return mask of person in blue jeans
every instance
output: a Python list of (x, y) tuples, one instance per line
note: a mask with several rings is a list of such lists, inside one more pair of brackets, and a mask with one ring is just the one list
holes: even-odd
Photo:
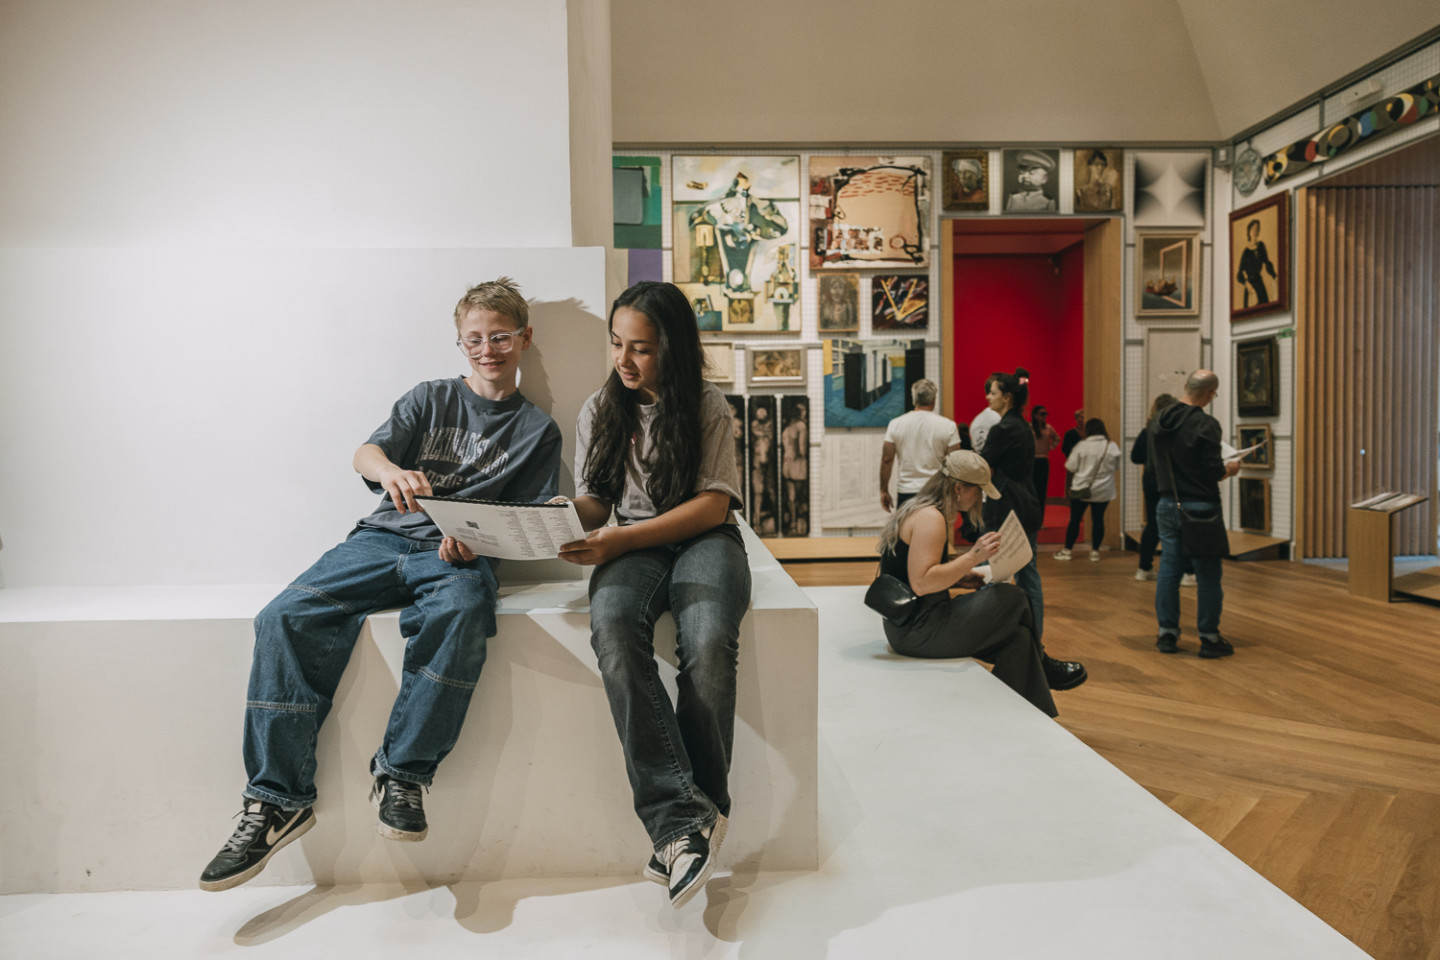
[(1231, 656), (1235, 649), (1219, 632), (1223, 605), (1222, 558), (1185, 558), (1181, 537), (1181, 508), (1193, 516), (1210, 516), (1222, 509), (1218, 483), (1240, 472), (1239, 461), (1225, 461), (1221, 454), (1221, 429), (1217, 420), (1202, 409), (1212, 402), (1220, 384), (1215, 372), (1201, 369), (1188, 376), (1183, 399), (1157, 413), (1147, 427), (1149, 466), (1155, 469), (1159, 497), (1156, 513), (1162, 553), (1154, 603), (1158, 624), (1157, 650), (1168, 655), (1178, 652), (1180, 632), (1179, 588), (1185, 562), (1192, 563), (1197, 584), (1197, 629), (1200, 639), (1199, 657), (1210, 659)]
[[(1026, 535), (1032, 554), (1031, 560), (1014, 575), (1015, 584), (1025, 592), (1030, 602), (1034, 632), (1038, 642), (1043, 638), (1044, 606), (1043, 589), (1038, 566), (1038, 535), (1043, 523), (1043, 508), (1037, 498), (1033, 481), (1035, 446), (1033, 430), (1022, 414), (1028, 399), (1028, 371), (1018, 367), (1014, 374), (995, 372), (986, 381), (986, 395), (990, 410), (999, 416), (999, 421), (990, 428), (981, 454), (991, 469), (992, 481), (1000, 492), (1000, 498), (986, 498), (982, 509), (985, 531), (998, 531), (1010, 512), (1014, 511)], [(1052, 690), (1067, 690), (1082, 684), (1089, 677), (1085, 668), (1079, 661), (1060, 660), (1045, 653), (1042, 645), (1042, 664), (1048, 682)]]
[(245, 713), (243, 755), (247, 778), (238, 827), (201, 874), (200, 888), (213, 891), (231, 888), (258, 875), (275, 852), (314, 826), (316, 740), (366, 616), (382, 608), (404, 606), (399, 625), (406, 642), (401, 684), (381, 743), (370, 763), (379, 834), (393, 840), (420, 841), (428, 831), (420, 793), (455, 744), (485, 659), (487, 640), (496, 632), (497, 560), (472, 554), (461, 542), (443, 537), (415, 497), (431, 495), (541, 503), (557, 494), (562, 437), (554, 421), (517, 391), (520, 358), (532, 341), (527, 304), (514, 280), (502, 278), (471, 288), (455, 307), (456, 342), (469, 367), (465, 376), (420, 383), (395, 403), (389, 417), (357, 450), (353, 463), (372, 491), (384, 494), (375, 510), (268, 605), (255, 620), (256, 638)]
[[(670, 902), (678, 908), (696, 894), (711, 876), (727, 829), (740, 623), (750, 603), (750, 570), (734, 512), (743, 506), (733, 441), (731, 409), (720, 390), (703, 378), (704, 359), (690, 302), (675, 285), (648, 281), (633, 285), (616, 300), (608, 317), (613, 368), (604, 385), (584, 404), (577, 424), (575, 507), (589, 536), (562, 547), (562, 559), (595, 567), (589, 583), (592, 643), (622, 749), (637, 813), (655, 849), (642, 875), (667, 887)], [(667, 609), (675, 616), (679, 669), (675, 704), (662, 685), (652, 643), (655, 621)], [(606, 526), (613, 511), (618, 524)]]

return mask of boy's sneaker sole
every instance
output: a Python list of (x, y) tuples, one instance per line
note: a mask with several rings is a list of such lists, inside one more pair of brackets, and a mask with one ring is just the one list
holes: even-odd
[(669, 882), (669, 872), (654, 853), (642, 870), (642, 876), (646, 879), (667, 887)]
[(270, 849), (255, 863), (238, 873), (208, 881), (202, 878), (199, 882), (199, 888), (204, 891), (215, 892), (226, 890), (243, 884), (263, 871), (269, 860), (276, 852), (306, 833), (314, 826), (316, 819), (312, 807), (300, 812), (301, 816), (287, 831), (273, 840)]

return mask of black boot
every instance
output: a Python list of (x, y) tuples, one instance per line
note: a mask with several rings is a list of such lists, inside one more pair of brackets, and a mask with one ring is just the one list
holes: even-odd
[(1048, 685), (1053, 690), (1067, 690), (1076, 687), (1085, 682), (1088, 676), (1085, 667), (1079, 661), (1066, 661), (1053, 658), (1048, 655), (1042, 655), (1042, 663)]

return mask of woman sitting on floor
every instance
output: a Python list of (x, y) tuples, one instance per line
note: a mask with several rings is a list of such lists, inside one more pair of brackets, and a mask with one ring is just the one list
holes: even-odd
[(891, 647), (901, 655), (924, 658), (974, 657), (993, 664), (995, 676), (1049, 716), (1058, 715), (1045, 672), (1028, 596), (1022, 589), (1009, 583), (950, 598), (951, 586), (976, 587), (982, 582), (973, 569), (992, 558), (1001, 546), (999, 532), (983, 534), (971, 549), (951, 560), (948, 549), (958, 513), (965, 511), (978, 526), (982, 495), (999, 496), (984, 458), (970, 450), (948, 453), (940, 469), (914, 498), (894, 511), (880, 537), (881, 570), (909, 584), (922, 603), (918, 614), (904, 627), (885, 620), (884, 629)]

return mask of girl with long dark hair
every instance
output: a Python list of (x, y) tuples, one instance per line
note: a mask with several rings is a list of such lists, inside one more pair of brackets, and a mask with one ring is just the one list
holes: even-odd
[[(750, 599), (750, 571), (734, 512), (742, 507), (729, 404), (718, 388), (703, 379), (703, 356), (691, 304), (674, 284), (644, 281), (629, 288), (615, 301), (608, 319), (613, 367), (604, 385), (583, 406), (577, 427), (575, 507), (589, 536), (561, 548), (562, 559), (595, 567), (590, 583), (592, 642), (625, 758), (636, 810), (656, 850), (642, 873), (665, 886), (675, 907), (687, 902), (709, 879), (727, 828), (730, 800), (727, 786), (733, 740), (739, 629)], [(668, 609), (676, 621), (679, 669), (677, 702), (673, 705), (661, 682), (653, 650), (654, 621)], [(618, 524), (606, 526), (613, 510)]]

